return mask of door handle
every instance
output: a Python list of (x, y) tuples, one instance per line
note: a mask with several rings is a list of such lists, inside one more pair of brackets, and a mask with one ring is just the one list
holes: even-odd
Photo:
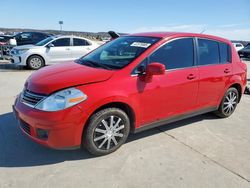
[(70, 48), (66, 48), (66, 50), (70, 50)]
[(224, 72), (225, 73), (227, 74), (231, 71), (229, 69), (225, 69)]
[(187, 77), (187, 79), (191, 80), (196, 78), (197, 77), (193, 74), (189, 74)]

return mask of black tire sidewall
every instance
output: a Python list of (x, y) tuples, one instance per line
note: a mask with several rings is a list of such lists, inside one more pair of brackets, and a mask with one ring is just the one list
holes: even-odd
[[(37, 70), (41, 68), (45, 65), (44, 59), (41, 57), (37, 55), (33, 55), (29, 57), (27, 61), (27, 64), (28, 68), (32, 69), (33, 70)], [(32, 67), (30, 64), (30, 62), (32, 58), (39, 58), (41, 61), (42, 62), (40, 67), (36, 68)]]
[[(125, 143), (129, 134), (130, 130), (130, 121), (128, 116), (125, 112), (118, 108), (108, 108), (98, 112), (91, 116), (91, 117), (86, 129), (85, 130), (83, 141), (83, 146), (92, 154), (96, 156), (100, 156), (109, 154), (115, 151)], [(95, 129), (103, 119), (105, 119), (111, 116), (112, 115), (113, 115), (121, 118), (124, 123), (125, 126), (124, 131), (124, 135), (118, 144), (112, 148), (108, 150), (103, 150), (98, 148), (94, 142), (94, 133)]]
[[(237, 89), (235, 88), (229, 88), (223, 97), (222, 101), (221, 102), (220, 106), (218, 110), (219, 114), (217, 114), (221, 117), (227, 117), (231, 116), (234, 112), (237, 106), (239, 99), (239, 93)], [(233, 111), (229, 114), (226, 114), (223, 109), (223, 107), (226, 97), (230, 92), (234, 92), (235, 93), (237, 98), (237, 102), (235, 107)]]

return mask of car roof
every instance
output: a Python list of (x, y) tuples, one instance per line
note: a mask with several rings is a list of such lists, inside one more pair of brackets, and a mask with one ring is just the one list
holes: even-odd
[(19, 32), (15, 34), (15, 36), (20, 34), (29, 33), (42, 34), (50, 36), (51, 36), (53, 35), (48, 33), (36, 31), (25, 31), (23, 32)]
[(81, 39), (90, 40), (88, 39), (83, 37), (71, 35), (55, 35), (51, 37), (58, 38), (73, 38), (71, 37), (75, 38), (79, 38)]
[(206, 38), (214, 40), (217, 40), (229, 43), (231, 43), (232, 42), (227, 39), (215, 36), (204, 34), (193, 33), (179, 32), (145, 32), (143, 33), (137, 33), (129, 35), (130, 36), (137, 36), (154, 37), (163, 38), (176, 37), (174, 38), (181, 37), (191, 37)]

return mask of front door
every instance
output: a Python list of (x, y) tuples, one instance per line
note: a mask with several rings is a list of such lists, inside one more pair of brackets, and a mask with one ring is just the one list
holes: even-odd
[(56, 63), (63, 62), (67, 61), (72, 60), (71, 53), (70, 38), (60, 38), (51, 42), (52, 46), (46, 48), (46, 54), (48, 61), (48, 63)]

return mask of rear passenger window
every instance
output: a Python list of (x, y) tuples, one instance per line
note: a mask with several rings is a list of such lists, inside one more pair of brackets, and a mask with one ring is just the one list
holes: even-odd
[(199, 61), (199, 65), (219, 64), (220, 60), (219, 55), (219, 47), (218, 42), (210, 40), (202, 39), (198, 39), (198, 45)]
[(219, 43), (220, 55), (220, 63), (224, 64), (230, 62), (231, 60), (231, 50), (228, 44), (224, 43), (219, 42), (221, 43)]
[(90, 45), (87, 41), (83, 39), (73, 38), (73, 42), (74, 46), (86, 46)]
[(165, 65), (167, 70), (181, 68), (194, 66), (194, 48), (193, 39), (191, 38), (184, 38), (182, 39), (178, 39), (168, 43), (161, 47), (156, 51), (149, 57), (149, 63), (156, 62), (157, 62), (161, 63)]

